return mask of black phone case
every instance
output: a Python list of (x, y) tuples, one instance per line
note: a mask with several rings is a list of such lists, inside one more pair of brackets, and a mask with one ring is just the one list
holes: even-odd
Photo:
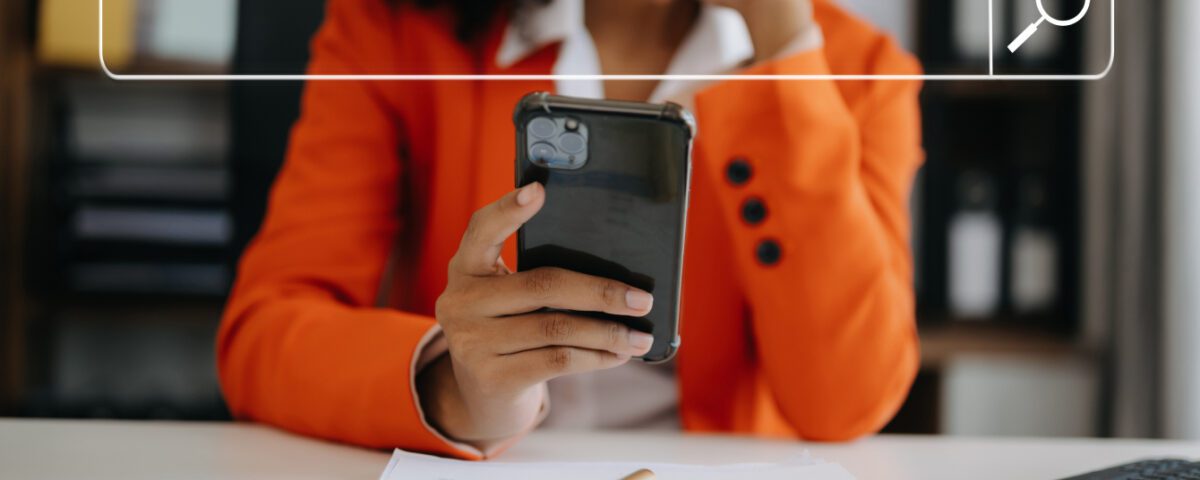
[[(636, 318), (589, 312), (576, 313), (620, 322), (655, 336), (654, 346), (641, 360), (652, 363), (670, 360), (679, 347), (679, 308), (685, 229), (690, 185), (692, 141), (696, 128), (690, 113), (677, 104), (653, 104), (571, 98), (533, 92), (522, 99), (513, 113), (517, 133), (516, 186), (537, 182), (544, 184), (547, 197), (544, 208), (518, 231), (518, 270), (523, 271), (549, 265), (623, 282), (654, 294), (654, 304), (648, 316)], [(525, 127), (537, 115), (564, 115), (581, 120), (590, 134), (587, 163), (575, 170), (552, 169), (531, 162)]]

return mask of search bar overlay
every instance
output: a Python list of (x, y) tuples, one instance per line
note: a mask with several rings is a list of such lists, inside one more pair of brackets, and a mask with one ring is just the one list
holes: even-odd
[[(921, 71), (839, 65), (836, 58), (829, 57), (829, 69), (789, 71), (783, 61), (769, 72), (737, 73), (737, 62), (724, 69), (673, 66), (667, 73), (600, 74), (597, 69), (558, 67), (544, 73), (532, 68), (469, 68), (439, 67), (427, 70), (402, 67), (362, 66), (355, 71), (306, 71), (304, 60), (278, 61), (237, 52), (266, 50), (259, 44), (271, 42), (273, 30), (294, 31), (292, 15), (268, 15), (238, 7), (237, 2), (198, 0), (97, 0), (97, 51), (99, 68), (110, 78), (120, 81), (250, 81), (365, 80), (388, 81), (438, 80), (446, 81), (595, 80), (715, 81), (734, 80), (906, 80), (939, 81), (1093, 81), (1105, 78), (1115, 62), (1116, 0), (841, 0), (837, 6), (817, 5), (817, 22), (846, 14), (835, 9), (847, 9), (887, 35), (896, 47), (912, 52), (921, 65)], [(713, 10), (699, 16), (693, 32), (715, 31), (723, 46), (748, 44), (749, 35), (736, 12), (718, 7), (704, 7)], [(825, 32), (823, 49), (843, 48), (836, 31)], [(130, 41), (130, 32), (152, 32), (152, 38)], [(1086, 61), (1106, 51), (1108, 55), (1104, 65)], [(187, 57), (189, 62), (170, 61), (166, 54)], [(499, 34), (485, 49), (494, 49), (503, 40)], [(315, 28), (321, 18), (307, 20)], [(166, 55), (156, 49), (165, 44)], [(681, 51), (689, 46), (685, 38)], [(414, 52), (426, 46), (412, 46)], [(148, 13), (140, 11), (149, 3)]]

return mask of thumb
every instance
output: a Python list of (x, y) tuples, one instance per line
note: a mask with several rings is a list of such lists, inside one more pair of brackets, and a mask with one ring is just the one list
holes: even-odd
[(544, 188), (538, 183), (532, 183), (505, 195), (474, 213), (464, 234), (458, 251), (451, 262), (451, 269), (461, 274), (479, 276), (501, 273), (499, 260), (503, 242), (541, 209), (545, 200)]

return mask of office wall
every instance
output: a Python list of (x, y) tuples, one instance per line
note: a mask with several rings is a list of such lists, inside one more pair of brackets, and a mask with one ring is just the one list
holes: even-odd
[(1200, 439), (1200, 303), (1200, 209), (1200, 126), (1200, 56), (1195, 49), (1200, 43), (1200, 3), (1195, 0), (1168, 0), (1165, 13), (1166, 47), (1164, 54), (1165, 84), (1165, 165), (1163, 176), (1166, 187), (1165, 229), (1166, 265), (1164, 297), (1165, 323), (1163, 332), (1164, 432), (1171, 437)]
[(907, 50), (913, 51), (917, 45), (913, 31), (912, 2), (906, 1), (854, 0), (841, 0), (840, 3), (844, 6), (867, 19), (877, 26), (893, 35)]
[(1081, 358), (1069, 356), (1004, 356), (977, 354), (960, 356), (946, 367), (942, 397), (944, 408), (941, 414), (942, 433), (953, 435), (984, 436), (992, 435), (1015, 436), (1068, 436), (1073, 437), (1096, 436), (1099, 430), (1095, 420), (1099, 416), (1098, 383), (1095, 365)]

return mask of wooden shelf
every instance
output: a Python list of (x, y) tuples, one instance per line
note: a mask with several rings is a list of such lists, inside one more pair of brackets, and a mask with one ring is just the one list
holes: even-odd
[[(131, 63), (111, 70), (117, 74), (177, 75), (213, 75), (229, 73), (227, 65), (185, 61), (147, 56), (137, 58)], [(94, 66), (66, 65), (39, 62), (36, 66), (39, 74), (49, 76), (74, 76), (103, 75), (98, 62)]]
[(1029, 327), (1000, 324), (976, 324), (957, 323), (952, 324), (921, 327), (919, 331), (921, 346), (921, 360), (923, 368), (939, 368), (954, 357), (964, 355), (1014, 355), (1037, 356), (1087, 356), (1095, 354), (1075, 339), (1066, 336)]
[(114, 73), (121, 74), (175, 75), (213, 75), (229, 73), (228, 66), (223, 64), (205, 63), (150, 56), (142, 56), (135, 59), (133, 63), (120, 69), (114, 69)]

